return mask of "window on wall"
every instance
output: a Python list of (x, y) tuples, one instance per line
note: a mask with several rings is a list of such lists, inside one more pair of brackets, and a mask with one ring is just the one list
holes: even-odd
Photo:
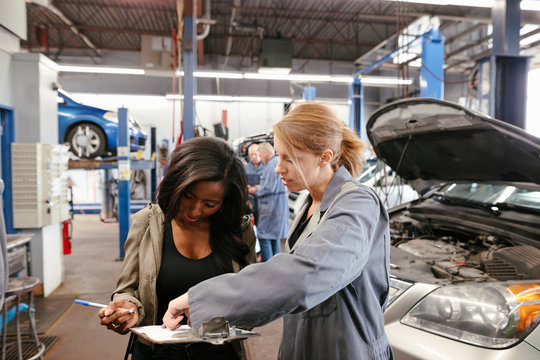
[(526, 131), (540, 138), (540, 102), (538, 102), (538, 98), (540, 95), (540, 68), (529, 71), (528, 81), (527, 98), (527, 105), (526, 122), (525, 127)]

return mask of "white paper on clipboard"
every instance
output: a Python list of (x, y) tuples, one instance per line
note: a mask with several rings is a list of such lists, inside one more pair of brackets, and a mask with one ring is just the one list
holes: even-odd
[(228, 336), (215, 338), (210, 337), (206, 338), (202, 337), (188, 325), (183, 325), (177, 329), (172, 331), (161, 327), (161, 325), (153, 325), (151, 326), (136, 327), (129, 329), (134, 333), (148, 341), (159, 344), (173, 343), (202, 342), (207, 342), (216, 345), (222, 344), (226, 341), (233, 340), (239, 340), (261, 335), (257, 333), (233, 327), (230, 328)]

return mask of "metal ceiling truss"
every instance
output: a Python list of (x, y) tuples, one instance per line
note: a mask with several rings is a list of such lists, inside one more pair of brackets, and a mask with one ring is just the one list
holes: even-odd
[[(419, 17), (427, 15), (437, 15), (442, 21), (441, 29), (449, 28), (445, 46), (447, 70), (458, 72), (470, 70), (470, 61), (484, 54), (491, 36), (487, 36), (487, 24), (491, 23), (490, 9), (468, 7), (424, 5), (394, 1), (370, 0), (278, 0), (263, 2), (256, 0), (212, 0), (211, 17), (217, 24), (210, 26), (210, 33), (204, 41), (205, 54), (217, 54), (225, 56), (225, 67), (231, 55), (240, 57), (239, 64), (251, 66), (252, 59), (260, 54), (262, 37), (274, 38), (281, 36), (293, 42), (293, 58), (305, 59), (296, 70), (302, 70), (309, 61), (316, 59), (352, 61), (358, 67), (371, 63), (396, 48), (396, 35)], [(144, 34), (156, 36), (171, 36), (172, 29), (178, 26), (175, 0), (55, 0), (39, 1), (40, 5), (53, 3), (45, 7), (33, 3), (27, 0), (29, 34), (28, 41), (21, 43), (31, 51), (56, 51), (56, 59), (64, 51), (78, 50), (96, 62), (101, 50), (140, 51), (140, 36)], [(523, 23), (540, 24), (540, 12), (527, 11), (522, 14)], [(539, 41), (524, 46), (531, 54), (535, 54), (535, 47), (540, 46)], [(385, 67), (396, 69), (396, 64), (386, 64)], [(416, 59), (411, 59), (400, 66), (406, 66)], [(525, 36), (537, 34), (540, 30), (535, 30)]]

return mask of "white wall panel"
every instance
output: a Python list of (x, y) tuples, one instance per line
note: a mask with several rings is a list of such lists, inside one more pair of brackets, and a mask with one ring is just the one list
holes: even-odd
[(25, 41), (27, 37), (26, 10), (26, 2), (23, 0), (0, 0), (0, 24), (7, 29)]

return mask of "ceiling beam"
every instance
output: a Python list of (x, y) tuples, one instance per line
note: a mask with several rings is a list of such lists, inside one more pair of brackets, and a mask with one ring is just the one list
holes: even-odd
[[(79, 25), (78, 28), (83, 31), (94, 32), (102, 32), (116, 34), (133, 34), (161, 36), (171, 36), (171, 32), (150, 30), (146, 29), (135, 29), (131, 28), (127, 29), (123, 28), (98, 27), (94, 26)], [(44, 26), (58, 29), (69, 30), (70, 26), (66, 24), (44, 24), (33, 22), (28, 25), (35, 27), (39, 27)]]
[(126, 4), (120, 4), (100, 3), (98, 6), (94, 3), (86, 3), (78, 1), (68, 0), (52, 0), (56, 7), (61, 7), (65, 5), (69, 6), (99, 8), (128, 10), (137, 10), (161, 12), (172, 12), (176, 13), (175, 2), (167, 1), (163, 1), (155, 0), (149, 1), (144, 5), (132, 3)]
[[(244, 14), (244, 16), (253, 16), (259, 18), (264, 18), (268, 17), (273, 18), (279, 17), (294, 20), (319, 21), (326, 21), (345, 22), (352, 23), (350, 22), (389, 23), (394, 24), (396, 17), (393, 15), (384, 15), (364, 13), (360, 14), (356, 13), (333, 11), (322, 11), (299, 9), (282, 8), (262, 7), (239, 7), (231, 6), (231, 9), (235, 9), (249, 12), (253, 12), (253, 14)], [(288, 14), (284, 16), (269, 15), (266, 13), (271, 13)], [(303, 15), (315, 15), (311, 17), (301, 16)], [(289, 14), (297, 14), (299, 16), (292, 16)], [(413, 18), (417, 15), (410, 15), (409, 17)]]
[(55, 15), (66, 25), (68, 30), (81, 40), (83, 43), (87, 45), (89, 49), (93, 52), (96, 57), (102, 57), (97, 47), (87, 36), (80, 32), (76, 25), (61, 11), (52, 4), (47, 4), (49, 5), (42, 7), (47, 9)]

